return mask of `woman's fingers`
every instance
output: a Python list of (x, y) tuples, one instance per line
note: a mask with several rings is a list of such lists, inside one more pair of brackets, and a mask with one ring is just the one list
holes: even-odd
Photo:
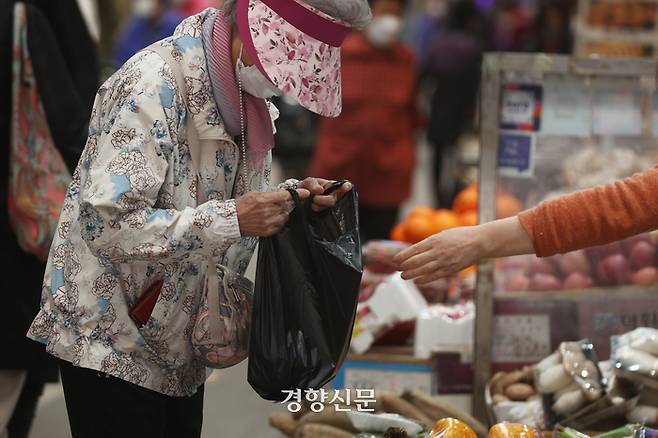
[(442, 278), (448, 277), (450, 275), (448, 273), (442, 270), (438, 270), (432, 273), (415, 279), (414, 283), (420, 286), (426, 285), (438, 280)]
[(414, 245), (403, 250), (399, 253), (393, 258), (393, 262), (397, 265), (399, 270), (400, 265), (410, 258), (422, 253), (425, 252), (432, 247), (432, 243), (430, 242), (430, 238)]
[(421, 265), (418, 267), (413, 269), (402, 271), (402, 279), (409, 280), (421, 277), (432, 273), (442, 268), (441, 262), (435, 260)]
[(406, 271), (417, 268), (425, 264), (437, 259), (437, 255), (433, 251), (429, 250), (415, 255), (408, 258), (401, 263), (397, 265), (397, 269), (401, 271)]

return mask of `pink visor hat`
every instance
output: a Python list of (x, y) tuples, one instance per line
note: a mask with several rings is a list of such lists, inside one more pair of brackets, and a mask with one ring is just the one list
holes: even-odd
[(342, 107), (341, 100), (340, 45), (351, 30), (350, 27), (316, 9), (297, 0), (237, 0), (237, 26), (244, 48), (259, 69), (278, 89), (307, 109), (323, 116), (334, 117), (340, 114)]

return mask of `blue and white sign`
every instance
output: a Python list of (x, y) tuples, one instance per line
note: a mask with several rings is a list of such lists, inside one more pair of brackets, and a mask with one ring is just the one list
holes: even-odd
[(534, 176), (534, 153), (535, 141), (533, 135), (514, 133), (501, 133), (499, 141), (498, 166), (500, 175), (512, 177), (529, 178)]

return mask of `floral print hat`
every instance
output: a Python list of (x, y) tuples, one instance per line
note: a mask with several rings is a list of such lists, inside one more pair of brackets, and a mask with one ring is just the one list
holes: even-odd
[(307, 4), (297, 0), (237, 0), (237, 26), (244, 48), (259, 69), (278, 89), (307, 109), (323, 116), (334, 117), (339, 115), (342, 108), (341, 99), (340, 46), (353, 27)]

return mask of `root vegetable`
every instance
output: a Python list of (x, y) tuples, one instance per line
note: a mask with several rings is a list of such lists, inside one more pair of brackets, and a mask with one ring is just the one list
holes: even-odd
[(541, 361), (536, 365), (537, 372), (541, 373), (550, 368), (557, 365), (561, 364), (561, 355), (559, 352), (555, 352)]
[(554, 402), (560, 398), (560, 397), (566, 393), (575, 391), (580, 389), (580, 386), (574, 381), (572, 384), (555, 393), (553, 397)]
[(597, 266), (597, 275), (601, 283), (605, 285), (621, 285), (626, 284), (630, 276), (630, 267), (627, 259), (622, 254), (614, 254), (603, 259)]
[(294, 438), (353, 438), (353, 433), (345, 431), (338, 428), (322, 424), (305, 424), (299, 426), (294, 433)]
[(494, 405), (500, 403), (510, 401), (510, 399), (504, 395), (502, 394), (496, 394), (492, 396), (492, 401)]
[(591, 277), (578, 272), (574, 272), (569, 275), (565, 280), (564, 285), (564, 289), (584, 289), (593, 287), (594, 283)]
[(559, 364), (552, 367), (543, 372), (539, 376), (538, 386), (538, 391), (543, 394), (550, 394), (555, 393), (568, 386), (573, 382), (572, 376), (568, 374), (563, 365)]
[(535, 368), (534, 366), (524, 366), (522, 370), (521, 369), (522, 373), (521, 382), (531, 384), (534, 382)]
[(610, 244), (601, 246), (587, 248), (586, 252), (593, 264), (596, 265), (601, 261), (607, 257), (611, 255), (619, 254), (623, 254), (623, 249), (621, 243), (615, 242)]
[(646, 267), (639, 270), (631, 276), (631, 282), (636, 285), (643, 286), (652, 286), (658, 282), (658, 269), (654, 267)]
[(555, 271), (553, 264), (548, 259), (544, 258), (540, 258), (535, 256), (529, 259), (528, 273), (531, 277), (535, 274), (539, 274), (554, 275)]
[(560, 281), (553, 275), (549, 274), (537, 273), (532, 276), (530, 280), (529, 289), (532, 291), (553, 291), (562, 289), (562, 285)]
[(495, 395), (498, 394), (502, 394), (504, 389), (504, 388), (500, 383), (502, 379), (506, 374), (505, 372), (497, 372), (491, 379), (489, 385), (491, 393)]
[(655, 245), (646, 241), (638, 241), (632, 248), (629, 255), (629, 258), (632, 268), (636, 269), (640, 269), (645, 267), (654, 266), (655, 262), (656, 254), (656, 249)]
[(518, 274), (509, 280), (506, 285), (505, 290), (511, 292), (521, 292), (529, 290), (530, 280), (526, 275), (522, 274)]
[(591, 273), (592, 268), (590, 262), (584, 250), (578, 250), (563, 255), (559, 262), (561, 271), (565, 277), (571, 274), (578, 273), (588, 277)]
[(385, 394), (381, 396), (384, 409), (387, 412), (396, 413), (411, 419), (417, 420), (429, 427), (433, 425), (435, 420), (420, 410), (410, 402), (404, 399), (391, 394)]
[(321, 412), (310, 412), (305, 415), (299, 420), (299, 424), (323, 424), (335, 427), (344, 430), (356, 433), (358, 430), (353, 427), (352, 423), (345, 412), (336, 412), (328, 410), (324, 410)]
[(630, 254), (633, 248), (636, 244), (640, 242), (644, 242), (652, 245), (656, 245), (654, 238), (649, 233), (645, 233), (639, 235), (633, 236), (622, 241), (621, 242), (623, 249), (626, 254)]
[(658, 425), (658, 407), (652, 406), (642, 405), (638, 405), (630, 411), (627, 415), (627, 419), (630, 423), (645, 424), (652, 426)]
[(462, 421), (474, 430), (478, 437), (482, 437), (487, 436), (487, 428), (479, 421), (470, 415), (436, 398), (427, 395), (417, 390), (412, 390), (404, 392), (403, 398), (412, 403), (424, 412), (427, 416), (437, 419), (447, 417), (455, 418)]
[(622, 362), (625, 367), (632, 367), (642, 374), (653, 376), (658, 373), (658, 358), (643, 351), (637, 350), (630, 347), (621, 347), (616, 353), (616, 359)]
[(521, 381), (524, 376), (523, 371), (519, 370), (515, 370), (507, 374), (500, 379), (500, 385), (504, 392), (504, 389), (513, 384)]
[(292, 437), (296, 428), (297, 428), (298, 424), (290, 413), (284, 412), (276, 412), (271, 414), (269, 419), (269, 423), (271, 427), (275, 428), (288, 437)]
[(583, 392), (579, 389), (573, 391), (562, 394), (556, 401), (552, 406), (552, 410), (557, 414), (565, 416), (575, 412), (579, 409), (584, 405), (586, 401), (585, 397)]
[(505, 394), (510, 400), (515, 401), (525, 401), (531, 397), (535, 393), (533, 388), (529, 385), (524, 383), (517, 383), (509, 386), (505, 389)]

